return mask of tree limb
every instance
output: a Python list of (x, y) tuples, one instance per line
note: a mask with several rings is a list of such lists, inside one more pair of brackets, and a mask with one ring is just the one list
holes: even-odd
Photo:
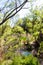
[[(0, 23), (1, 26), (3, 23), (6, 22), (8, 19), (16, 15), (23, 7), (25, 5), (28, 0), (26, 0), (19, 6), (13, 9), (13, 10), (12, 9), (10, 13), (8, 12), (8, 14), (3, 18), (2, 22)], [(15, 13), (13, 13), (17, 9), (17, 11)], [(19, 9), (20, 8), (20, 9)], [(13, 14), (12, 13), (13, 13)], [(12, 15), (11, 14), (12, 14)]]

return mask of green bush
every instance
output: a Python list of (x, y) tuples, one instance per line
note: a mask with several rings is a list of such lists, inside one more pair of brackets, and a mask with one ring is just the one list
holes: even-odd
[(15, 57), (13, 61), (12, 65), (39, 65), (39, 63), (36, 57), (34, 57), (31, 55), (27, 56), (21, 56), (23, 57), (19, 56)]
[(5, 60), (0, 64), (3, 65), (40, 65), (38, 60), (35, 56), (34, 58), (31, 54), (28, 56), (22, 56), (18, 55), (20, 56), (15, 56), (13, 59), (9, 60)]

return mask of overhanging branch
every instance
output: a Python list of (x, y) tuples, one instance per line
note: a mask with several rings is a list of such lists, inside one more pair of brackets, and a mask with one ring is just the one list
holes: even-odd
[[(14, 16), (21, 10), (28, 0), (25, 0), (21, 5), (15, 8), (9, 12), (7, 12), (9, 13), (3, 16), (5, 16), (0, 24), (1, 25), (5, 22), (10, 18)], [(17, 10), (14, 14), (13, 12), (17, 9)], [(13, 14), (12, 15), (12, 13), (13, 13)]]

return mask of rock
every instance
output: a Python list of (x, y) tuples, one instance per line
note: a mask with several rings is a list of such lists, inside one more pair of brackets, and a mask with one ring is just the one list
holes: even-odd
[(33, 56), (37, 57), (37, 52), (34, 48), (31, 53), (32, 53)]
[(43, 52), (40, 52), (40, 58), (43, 59)]

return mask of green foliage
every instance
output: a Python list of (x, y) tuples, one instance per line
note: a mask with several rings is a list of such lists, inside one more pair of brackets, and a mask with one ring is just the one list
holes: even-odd
[(5, 64), (10, 65), (39, 65), (39, 63), (37, 59), (38, 58), (36, 58), (31, 55), (27, 56), (17, 56), (12, 59), (14, 60), (9, 60), (3, 61), (2, 65), (7, 65)]
[[(6, 36), (7, 36), (12, 34), (12, 30), (10, 26), (9, 27), (8, 25), (4, 31), (3, 35)], [(8, 33), (8, 31), (9, 31), (9, 32)]]
[(12, 60), (6, 60), (4, 61), (3, 61), (2, 65), (12, 65), (13, 61), (12, 63)]
[(43, 40), (40, 44), (40, 51), (42, 51), (43, 53)]
[(22, 27), (19, 26), (15, 26), (12, 31), (14, 32), (12, 33), (16, 32), (14, 33), (25, 33)]
[[(30, 48), (31, 50), (30, 44), (28, 43), (33, 43), (33, 41), (37, 40), (39, 36), (40, 32), (41, 31), (43, 35), (43, 14), (42, 16), (43, 11), (41, 12), (38, 10), (39, 11), (35, 10), (34, 12), (33, 10), (32, 20), (29, 19), (29, 17), (26, 17), (22, 19), (19, 19), (17, 24), (16, 24), (12, 29), (9, 25), (5, 24), (1, 26), (0, 27), (0, 45), (4, 46), (4, 50), (3, 48), (4, 52), (3, 50), (4, 54), (4, 58), (2, 62), (1, 64), (0, 62), (0, 65), (39, 65), (39, 63), (36, 57), (31, 56), (33, 55), (25, 56), (21, 56), (23, 55), (20, 56), (21, 55), (18, 56), (17, 57), (18, 54), (14, 52), (20, 49), (26, 48), (25, 47), (25, 45), (28, 44), (27, 48), (28, 46), (28, 49), (29, 47), (28, 52)], [(39, 51), (42, 51), (43, 53), (43, 40), (42, 42), (41, 40), (40, 45)], [(19, 53), (19, 52), (18, 51), (18, 53)], [(16, 56), (16, 54), (17, 54), (17, 55)]]

